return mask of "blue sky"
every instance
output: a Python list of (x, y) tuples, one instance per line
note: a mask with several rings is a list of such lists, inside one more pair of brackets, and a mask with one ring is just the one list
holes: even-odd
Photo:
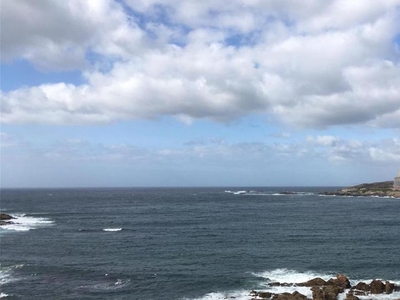
[(1, 187), (186, 186), (343, 186), (373, 181), (392, 180), (400, 167), (400, 5), (400, 0), (380, 1), (308, 0), (304, 2), (271, 0), (211, 1), (154, 0), (40, 1), (1, 1)]

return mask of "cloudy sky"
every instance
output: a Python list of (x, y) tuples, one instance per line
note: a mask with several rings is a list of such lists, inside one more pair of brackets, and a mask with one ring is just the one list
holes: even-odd
[(1, 0), (1, 187), (168, 186), (280, 186), (349, 185), (372, 181), (390, 180), (397, 174), (400, 164), (400, 0), (238, 0), (234, 1), (162, 0), (62, 0)]

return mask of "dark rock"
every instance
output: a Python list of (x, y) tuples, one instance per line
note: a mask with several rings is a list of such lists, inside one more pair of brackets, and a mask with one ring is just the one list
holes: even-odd
[(347, 296), (346, 297), (345, 300), (358, 300), (360, 299), (356, 296), (350, 293), (349, 293), (345, 295)]
[(354, 289), (362, 291), (369, 292), (370, 290), (370, 286), (364, 282), (359, 282), (354, 288)]
[(307, 297), (304, 295), (296, 291), (292, 293), (293, 299), (298, 300), (307, 300)]
[(307, 297), (304, 295), (296, 291), (297, 292), (291, 293), (293, 294), (287, 293), (283, 293), (274, 295), (272, 298), (272, 300), (307, 300)]
[(17, 224), (12, 221), (0, 221), (0, 226), (13, 224)]
[(318, 287), (314, 287), (310, 290), (312, 290), (312, 294), (313, 300), (324, 300), (324, 297), (322, 289)]
[(4, 213), (0, 213), (0, 220), (8, 220), (15, 219), (15, 218), (9, 215)]
[(337, 286), (333, 285), (329, 285), (321, 288), (316, 286), (312, 288), (312, 290), (313, 300), (336, 300), (339, 293), (343, 292), (343, 289)]
[(383, 281), (377, 280), (373, 280), (370, 285), (371, 289), (371, 293), (374, 294), (379, 294), (384, 292), (385, 290), (385, 285), (381, 282)]
[(344, 290), (345, 289), (350, 288), (351, 286), (349, 279), (344, 275), (342, 274), (337, 274), (336, 279), (331, 278), (331, 279), (328, 280), (327, 284), (339, 287)]
[(306, 282), (300, 283), (296, 285), (301, 286), (312, 287), (315, 286), (323, 286), (327, 284), (327, 282), (321, 278), (317, 278), (319, 277), (312, 279)]
[(341, 274), (337, 274), (337, 279), (340, 283), (340, 287), (344, 287), (346, 289), (351, 287), (350, 281), (349, 280), (345, 275)]
[(259, 292), (255, 295), (261, 298), (268, 299), (273, 295), (273, 293), (267, 292)]
[(267, 284), (270, 286), (277, 286), (290, 287), (294, 285), (293, 283), (289, 283), (283, 282), (284, 283), (278, 282), (274, 282)]
[(394, 284), (389, 282), (390, 281), (386, 281), (385, 286), (385, 290), (386, 294), (390, 294), (394, 291), (395, 287), (395, 285)]

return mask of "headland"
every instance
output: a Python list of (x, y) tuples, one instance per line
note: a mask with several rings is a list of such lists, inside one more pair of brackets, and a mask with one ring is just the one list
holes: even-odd
[(336, 191), (331, 191), (323, 192), (319, 193), (323, 195), (348, 196), (356, 197), (361, 196), (389, 197), (400, 198), (400, 190), (395, 190), (393, 187), (393, 181), (383, 181), (385, 182), (365, 183), (354, 186), (341, 189)]

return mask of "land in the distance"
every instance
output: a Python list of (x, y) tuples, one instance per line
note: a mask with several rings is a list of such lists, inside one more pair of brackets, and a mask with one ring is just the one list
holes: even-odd
[(383, 181), (385, 182), (366, 183), (334, 191), (323, 192), (319, 194), (325, 195), (348, 196), (366, 196), (387, 197), (391, 197), (400, 198), (400, 190), (393, 190), (393, 181)]

